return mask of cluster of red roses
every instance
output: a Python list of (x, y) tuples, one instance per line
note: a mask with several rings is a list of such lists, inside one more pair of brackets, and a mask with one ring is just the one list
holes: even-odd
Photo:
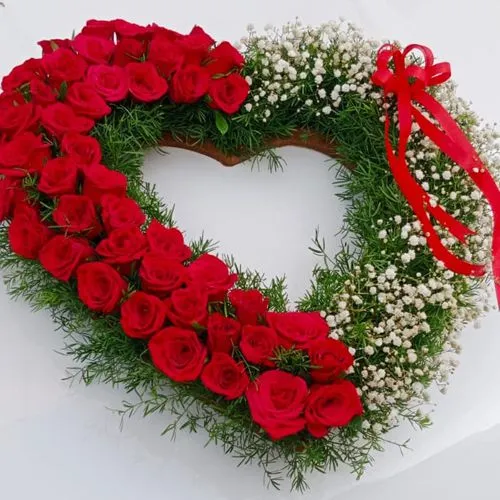
[[(187, 383), (199, 380), (209, 390), (230, 400), (245, 396), (253, 419), (275, 440), (307, 429), (315, 437), (323, 437), (331, 427), (346, 425), (363, 410), (355, 385), (341, 377), (354, 361), (345, 344), (327, 337), (330, 329), (318, 313), (268, 313), (268, 302), (259, 291), (233, 289), (238, 277), (218, 258), (207, 253), (193, 260), (191, 249), (186, 245), (181, 232), (153, 220), (146, 228), (146, 216), (136, 202), (127, 196), (127, 176), (101, 164), (102, 153), (99, 142), (86, 134), (98, 119), (112, 111), (108, 104), (124, 99), (129, 93), (139, 101), (154, 102), (168, 93), (173, 102), (191, 103), (208, 94), (208, 104), (227, 113), (237, 112), (248, 92), (248, 85), (236, 70), (244, 63), (240, 54), (226, 42), (212, 48), (214, 41), (198, 26), (187, 37), (157, 26), (142, 27), (121, 21), (90, 21), (75, 39), (41, 42), (45, 55), (16, 67), (2, 82), (4, 92), (0, 97), (0, 221), (9, 220), (8, 236), (12, 251), (26, 259), (37, 259), (50, 274), (62, 281), (76, 280), (78, 295), (87, 308), (102, 314), (118, 314), (124, 333), (132, 338), (147, 340), (153, 364), (174, 381)], [(312, 368), (306, 379), (278, 369), (275, 357), (278, 348), (302, 350), (308, 354)], [(29, 198), (27, 189), (37, 189), (45, 209), (42, 219), (40, 202)], [(254, 365), (259, 374), (252, 382), (246, 367)]]

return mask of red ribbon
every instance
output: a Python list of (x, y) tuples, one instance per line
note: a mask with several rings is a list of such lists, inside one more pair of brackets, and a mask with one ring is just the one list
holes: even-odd
[[(390, 140), (390, 117), (387, 110), (385, 120), (385, 140), (388, 162), (395, 180), (421, 224), (429, 247), (434, 256), (445, 264), (447, 268), (458, 274), (473, 276), (481, 276), (485, 274), (485, 266), (471, 263), (457, 256), (444, 246), (431, 221), (430, 215), (464, 245), (468, 236), (475, 233), (448, 213), (439, 205), (432, 206), (430, 196), (414, 178), (406, 162), (406, 153), (413, 121), (419, 125), (422, 132), (435, 143), (438, 148), (454, 162), (466, 171), (490, 205), (493, 215), (493, 231), (492, 254), (493, 272), (498, 303), (500, 304), (500, 191), (494, 179), (467, 138), (458, 125), (438, 101), (426, 92), (426, 88), (443, 83), (451, 77), (450, 63), (444, 62), (435, 64), (432, 51), (425, 46), (414, 44), (407, 47), (402, 51), (394, 45), (386, 44), (380, 48), (377, 58), (377, 68), (371, 78), (375, 85), (382, 87), (385, 95), (392, 93), (396, 95), (399, 121), (399, 140), (396, 153)], [(406, 65), (405, 57), (413, 51), (418, 51), (422, 54), (424, 61), (423, 67), (415, 64)], [(438, 122), (439, 128), (426, 118), (414, 104), (416, 103)]]

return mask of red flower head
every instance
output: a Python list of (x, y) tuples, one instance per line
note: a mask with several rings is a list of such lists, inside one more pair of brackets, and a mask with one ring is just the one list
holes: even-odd
[(131, 226), (139, 227), (143, 225), (146, 219), (145, 215), (135, 200), (124, 196), (108, 195), (106, 194), (101, 197), (100, 201), (102, 209), (101, 215), (106, 231), (109, 232), (115, 229)]
[(139, 276), (141, 283), (143, 289), (151, 293), (161, 296), (165, 296), (171, 292), (181, 287), (186, 282), (186, 268), (178, 261), (166, 258), (161, 253), (147, 253), (142, 260), (139, 272)]
[(237, 346), (239, 342), (241, 330), (241, 324), (237, 321), (231, 318), (228, 318), (219, 313), (215, 312), (208, 317), (207, 332), (207, 341), (210, 352), (220, 352), (231, 353), (233, 346)]
[(241, 341), (239, 346), (242, 353), (246, 360), (250, 363), (274, 368), (275, 364), (271, 359), (274, 355), (274, 351), (278, 345), (278, 338), (276, 333), (273, 329), (263, 326), (245, 325), (242, 330)]
[(264, 297), (259, 290), (248, 290), (234, 289), (229, 294), (229, 299), (235, 310), (239, 321), (243, 324), (257, 325), (260, 320), (265, 319), (269, 303), (269, 299)]
[(300, 432), (305, 426), (306, 421), (303, 414), (308, 393), (307, 385), (304, 379), (279, 370), (272, 370), (264, 373), (248, 386), (246, 395), (252, 419), (263, 428), (274, 441)]
[(53, 84), (58, 86), (63, 82), (68, 83), (81, 80), (84, 76), (87, 68), (87, 64), (83, 58), (75, 54), (72, 50), (65, 48), (61, 48), (53, 52), (44, 55), (42, 61), (43, 68)]
[(213, 108), (218, 109), (228, 114), (234, 114), (240, 109), (247, 97), (250, 89), (248, 82), (240, 74), (232, 73), (229, 76), (212, 80), (209, 91), (209, 95), (211, 98), (210, 106)]
[(103, 196), (108, 195), (112, 195), (120, 197), (125, 196), (127, 185), (127, 177), (122, 173), (108, 168), (100, 164), (93, 164), (84, 168), (84, 172), (83, 193), (99, 205)]
[(307, 430), (315, 437), (320, 438), (326, 435), (330, 427), (340, 427), (348, 425), (354, 417), (362, 415), (363, 409), (360, 398), (354, 385), (350, 382), (346, 380), (340, 380), (328, 385), (322, 385), (313, 387), (307, 401), (305, 416), (307, 423)]
[(118, 66), (96, 65), (90, 67), (87, 73), (86, 82), (94, 88), (96, 92), (106, 100), (106, 102), (118, 102), (126, 98), (128, 94), (129, 84), (128, 75), (124, 68)]
[(146, 237), (151, 251), (155, 253), (161, 253), (164, 257), (164, 258), (176, 260), (182, 262), (188, 259), (192, 253), (190, 248), (184, 243), (184, 239), (182, 234), (177, 228), (167, 228), (162, 225), (157, 220), (153, 220), (150, 224), (146, 232)]
[(89, 118), (77, 115), (71, 106), (59, 102), (48, 106), (42, 111), (41, 118), (41, 124), (46, 128), (48, 132), (59, 138), (65, 134), (70, 132), (83, 133), (90, 131), (94, 125), (94, 121)]
[(201, 381), (206, 388), (215, 393), (223, 396), (228, 400), (237, 399), (243, 395), (250, 382), (249, 378), (245, 370), (245, 366), (241, 363), (237, 363), (232, 357), (225, 353), (217, 352), (213, 354), (211, 359), (204, 369), (201, 376)]
[(216, 75), (225, 74), (234, 69), (238, 69), (243, 67), (245, 60), (241, 53), (228, 42), (224, 41), (210, 51), (208, 55), (208, 59), (209, 61), (206, 67), (211, 75)]
[(149, 349), (152, 360), (157, 369), (176, 382), (190, 382), (196, 380), (200, 375), (204, 365), (207, 353), (205, 348), (194, 331), (175, 327), (170, 327), (162, 330), (153, 336), (149, 343)]
[(167, 318), (175, 325), (181, 327), (193, 327), (206, 324), (207, 312), (207, 298), (203, 291), (196, 287), (192, 286), (173, 291), (169, 298), (165, 300), (165, 304), (167, 313)]
[(168, 87), (166, 80), (159, 75), (154, 65), (149, 62), (144, 62), (142, 63), (129, 63), (125, 68), (128, 74), (129, 80), (129, 88), (130, 92), (134, 98), (141, 102), (150, 102), (157, 101), (166, 94)]
[(83, 34), (78, 34), (71, 43), (72, 48), (90, 64), (105, 64), (109, 62), (113, 54), (115, 46), (111, 40), (102, 37)]
[(40, 179), (38, 186), (39, 191), (53, 197), (65, 194), (72, 194), (76, 192), (77, 182), (77, 176), (78, 172), (77, 165), (71, 157), (58, 157), (47, 162), (41, 172)]
[(320, 383), (324, 383), (331, 382), (342, 374), (353, 365), (354, 359), (346, 345), (338, 340), (327, 338), (328, 339), (319, 340), (311, 344), (308, 349), (310, 361), (312, 366), (311, 375), (314, 381)]
[(138, 227), (126, 227), (117, 229), (109, 233), (108, 237), (100, 241), (96, 248), (96, 253), (103, 258), (103, 261), (112, 264), (127, 264), (137, 261), (143, 256), (147, 249), (145, 237)]
[(101, 227), (97, 217), (94, 205), (91, 199), (86, 196), (74, 194), (76, 195), (62, 195), (58, 204), (52, 214), (53, 219), (60, 229), (68, 233), (81, 233), (85, 236), (92, 238), (96, 236), (100, 231)]
[(97, 120), (111, 113), (111, 109), (102, 98), (90, 84), (81, 82), (76, 82), (70, 86), (66, 97), (66, 101), (73, 109), (77, 114), (83, 116)]
[(61, 147), (62, 152), (72, 157), (79, 167), (95, 164), (100, 162), (102, 156), (99, 142), (95, 138), (77, 133), (71, 132), (64, 135), (62, 140)]
[(175, 73), (172, 78), (169, 95), (174, 103), (193, 103), (197, 101), (207, 94), (210, 82), (210, 77), (208, 71), (202, 67), (194, 65), (188, 65)]
[(154, 296), (140, 291), (136, 291), (121, 305), (121, 316), (120, 323), (126, 335), (133, 338), (147, 338), (157, 332), (163, 327), (165, 320), (165, 309), (161, 300)]

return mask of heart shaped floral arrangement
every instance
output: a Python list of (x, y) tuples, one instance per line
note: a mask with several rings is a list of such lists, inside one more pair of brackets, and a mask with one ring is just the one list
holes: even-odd
[[(454, 93), (447, 63), (435, 64), (431, 50), (415, 45), (406, 49), (364, 40), (352, 25), (330, 23), (317, 28), (294, 24), (258, 35), (251, 28), (241, 51), (227, 42), (217, 43), (199, 26), (186, 35), (156, 25), (140, 26), (121, 20), (91, 21), (72, 39), (41, 41), (42, 57), (27, 60), (3, 78), (0, 105), (0, 261), (11, 295), (27, 299), (35, 309), (47, 308), (66, 337), (66, 352), (79, 362), (74, 374), (88, 383), (100, 380), (124, 387), (135, 399), (125, 404), (121, 414), (169, 412), (167, 430), (204, 428), (209, 438), (244, 463), (257, 461), (274, 487), (287, 475), (295, 488), (304, 489), (308, 470), (326, 471), (345, 461), (359, 475), (383, 443), (385, 433), (403, 419), (424, 427), (429, 419), (420, 409), (433, 382), (444, 385), (454, 366), (458, 330), (488, 305), (488, 275), (500, 277), (498, 224), (497, 147), (493, 131), (483, 126)], [(178, 146), (212, 156), (225, 165), (266, 159), (274, 170), (282, 165), (274, 148), (288, 144), (316, 149), (341, 161), (336, 180), (350, 204), (344, 219), (349, 242), (338, 256), (329, 256), (318, 235), (313, 250), (325, 259), (315, 270), (310, 289), (291, 311), (283, 279), (265, 280), (259, 273), (240, 268), (233, 259), (216, 257), (211, 241), (203, 238), (187, 243), (173, 220), (173, 213), (140, 174), (144, 152), (154, 146)], [(492, 254), (492, 273), (485, 265)]]

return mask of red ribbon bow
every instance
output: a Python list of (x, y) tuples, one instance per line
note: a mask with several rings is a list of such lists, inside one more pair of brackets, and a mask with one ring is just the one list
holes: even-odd
[[(432, 51), (425, 46), (413, 44), (402, 50), (388, 43), (380, 48), (377, 58), (377, 68), (372, 77), (373, 84), (383, 88), (385, 95), (392, 93), (396, 94), (399, 123), (399, 140), (396, 153), (393, 149), (390, 137), (390, 117), (386, 111), (385, 124), (385, 140), (388, 162), (395, 180), (421, 224), (429, 247), (435, 257), (444, 263), (447, 268), (458, 274), (474, 276), (482, 276), (485, 272), (485, 266), (471, 263), (457, 256), (444, 246), (431, 221), (430, 215), (464, 245), (468, 236), (475, 233), (445, 211), (442, 207), (431, 202), (431, 197), (413, 177), (406, 162), (406, 153), (413, 121), (419, 125), (422, 132), (435, 143), (438, 148), (454, 162), (466, 171), (488, 202), (493, 212), (493, 232), (492, 253), (493, 269), (497, 298), (500, 305), (500, 191), (494, 179), (480, 159), (478, 154), (458, 125), (438, 101), (425, 91), (427, 87), (441, 84), (451, 77), (450, 63), (444, 62), (435, 64)], [(423, 67), (415, 64), (406, 65), (405, 57), (413, 51), (418, 51), (423, 55), (424, 63)], [(439, 128), (426, 118), (414, 104), (415, 102), (438, 122)]]

